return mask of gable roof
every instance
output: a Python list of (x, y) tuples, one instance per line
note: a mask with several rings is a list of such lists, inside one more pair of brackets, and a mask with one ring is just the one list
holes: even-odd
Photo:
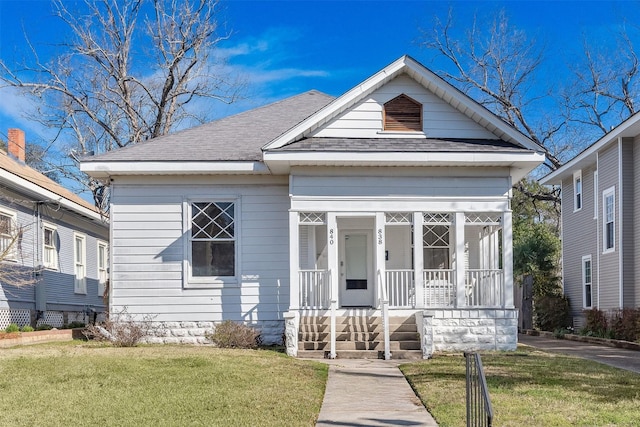
[(103, 219), (95, 206), (80, 197), (34, 169), (21, 162), (16, 161), (4, 152), (0, 152), (0, 180), (4, 180), (7, 186), (11, 187), (16, 191), (30, 194), (36, 200), (51, 200), (59, 202), (62, 206), (79, 214), (95, 220)]
[(619, 138), (634, 137), (640, 134), (640, 112), (637, 112), (628, 118), (567, 162), (559, 168), (540, 179), (540, 184), (561, 184), (562, 180), (573, 175), (574, 171), (595, 163), (597, 160), (597, 153), (611, 144), (617, 142)]
[(312, 132), (325, 125), (338, 116), (390, 81), (402, 74), (406, 74), (447, 103), (491, 132), (498, 138), (536, 152), (545, 152), (543, 148), (477, 102), (441, 78), (408, 55), (404, 55), (363, 82), (336, 99), (328, 105), (268, 144), (264, 147), (265, 151), (276, 149), (309, 136)]
[(82, 159), (82, 163), (125, 161), (136, 161), (159, 162), (172, 161), (262, 161), (261, 148), (266, 144), (329, 103), (334, 98), (318, 91), (312, 90), (302, 94), (188, 129), (145, 141), (103, 154)]

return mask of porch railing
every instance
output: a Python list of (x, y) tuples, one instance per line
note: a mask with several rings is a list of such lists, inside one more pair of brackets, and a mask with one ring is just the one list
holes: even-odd
[(411, 308), (415, 307), (415, 289), (413, 277), (414, 272), (410, 269), (400, 269), (396, 270), (386, 270), (386, 289), (390, 308)]
[(465, 283), (466, 287), (465, 292), (466, 305), (472, 307), (502, 307), (504, 304), (504, 275), (502, 269), (468, 269), (466, 273)]
[(330, 306), (330, 284), (328, 270), (299, 270), (300, 298), (300, 307), (311, 309), (328, 309)]
[(456, 299), (456, 289), (453, 274), (453, 270), (449, 269), (436, 269), (432, 270), (423, 270), (424, 302), (424, 307), (454, 307)]

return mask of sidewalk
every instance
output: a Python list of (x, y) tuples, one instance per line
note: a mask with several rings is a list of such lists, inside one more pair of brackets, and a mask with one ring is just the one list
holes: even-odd
[(316, 426), (324, 427), (331, 426), (426, 426), (431, 427), (438, 425), (424, 407), (398, 368), (400, 361), (388, 361), (368, 359), (340, 359), (328, 360), (323, 361), (329, 364), (329, 374), (324, 399)]
[(640, 352), (636, 351), (600, 345), (540, 336), (534, 336), (518, 334), (518, 343), (538, 348), (545, 351), (567, 354), (573, 356), (588, 359), (615, 367), (633, 372), (640, 373)]

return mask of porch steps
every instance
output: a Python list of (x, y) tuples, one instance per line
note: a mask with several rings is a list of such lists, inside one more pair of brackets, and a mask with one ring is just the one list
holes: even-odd
[[(364, 359), (383, 358), (384, 352), (384, 335), (381, 316), (358, 315), (354, 316), (336, 317), (336, 352), (338, 358), (360, 358)], [(298, 356), (305, 358), (327, 358), (330, 350), (330, 318), (326, 316), (302, 316), (300, 322), (298, 350)], [(389, 321), (390, 331), (390, 349), (393, 359), (421, 359), (422, 355), (419, 336), (414, 316), (407, 317), (390, 317)]]

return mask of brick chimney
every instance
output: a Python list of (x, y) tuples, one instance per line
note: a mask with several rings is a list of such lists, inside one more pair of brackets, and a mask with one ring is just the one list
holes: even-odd
[(20, 129), (12, 128), (14, 129), (8, 129), (8, 140), (7, 145), (9, 154), (16, 159), (24, 163), (25, 161), (25, 133)]

